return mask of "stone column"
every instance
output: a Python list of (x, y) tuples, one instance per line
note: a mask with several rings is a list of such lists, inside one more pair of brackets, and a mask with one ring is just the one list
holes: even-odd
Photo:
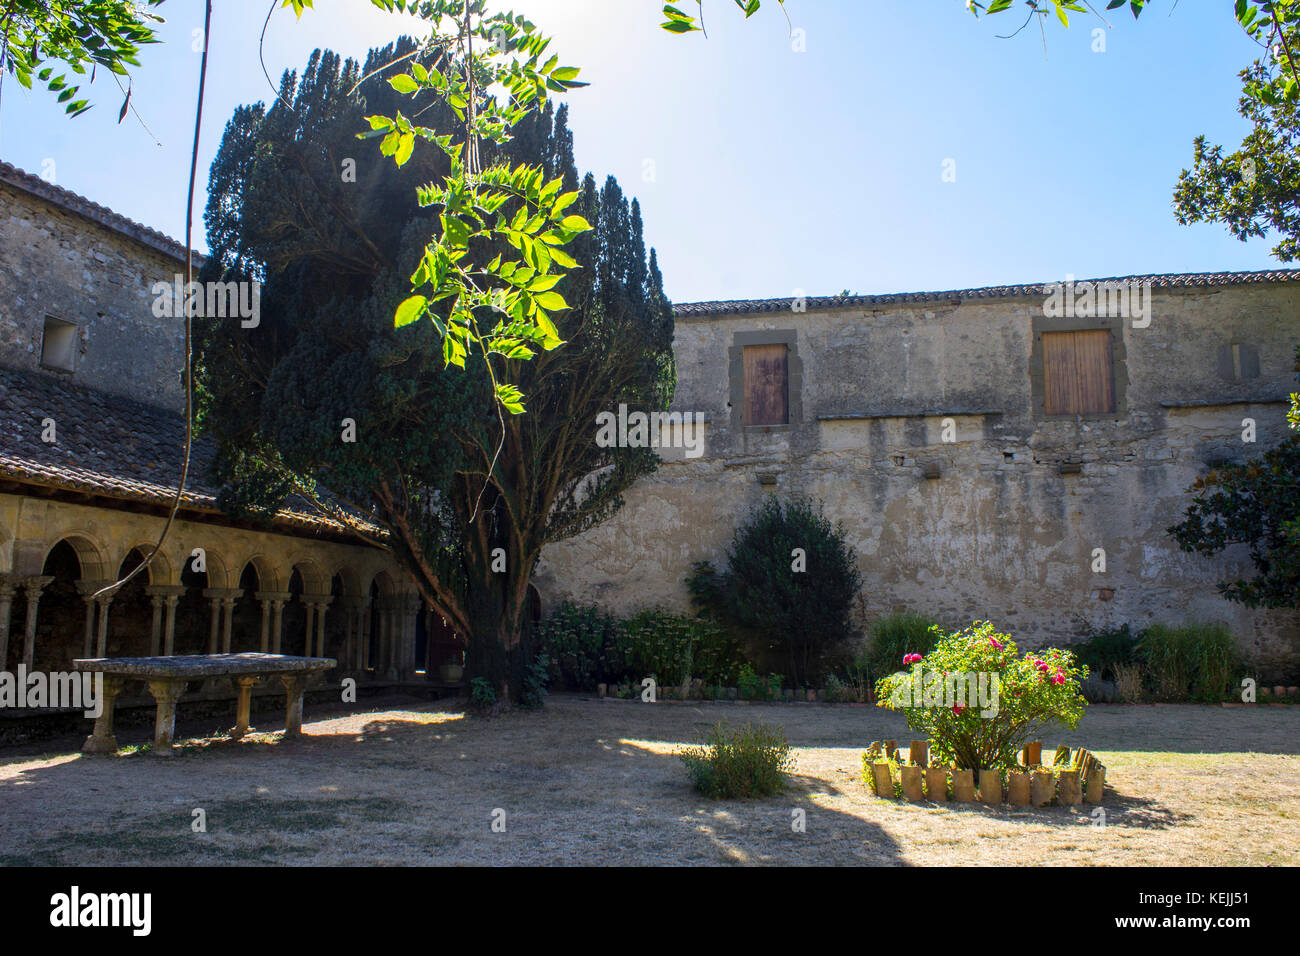
[(287, 592), (256, 591), (253, 596), (261, 603), (262, 613), (262, 631), (261, 648), (263, 652), (281, 654), (282, 632), (282, 618), (283, 606), (292, 596)]
[(179, 600), (185, 590), (183, 586), (151, 585), (146, 587), (145, 591), (151, 598), (153, 609), (151, 644), (151, 656), (165, 655), (172, 656), (174, 652), (175, 611)]
[(164, 627), (164, 643), (163, 652), (165, 656), (173, 656), (175, 652), (175, 615), (179, 600), (184, 590), (182, 587), (173, 587), (172, 592), (166, 595), (164, 599), (166, 608), (166, 613)]
[(210, 605), (210, 627), (206, 653), (212, 655), (218, 653), (218, 647), (220, 624), (222, 590), (209, 588), (202, 591), (203, 596), (209, 599)]
[(282, 639), (282, 616), (284, 600), (272, 600), (273, 610), (272, 643), (273, 653), (277, 654), (281, 653)]
[(46, 586), (53, 581), (53, 576), (30, 576), (23, 579), (23, 587), (26, 600), (26, 624), (24, 640), (23, 662), (29, 673), (33, 667), (38, 607), (41, 593)]
[(0, 574), (0, 671), (4, 670), (7, 664), (11, 618), (12, 602), (16, 588), (13, 576), (9, 574)]
[(161, 594), (150, 594), (152, 609), (150, 656), (159, 656), (161, 650), (162, 622), (164, 598)]
[(94, 599), (98, 609), (98, 618), (96, 652), (96, 656), (100, 658), (107, 658), (107, 632), (109, 609), (116, 591), (103, 594)]
[(233, 614), (238, 599), (243, 593), (237, 590), (234, 596), (222, 597), (221, 602), (223, 613), (222, 648), (222, 653), (228, 654), (232, 652), (232, 638)]
[(259, 650), (262, 653), (267, 653), (269, 648), (270, 623), (271, 619), (271, 606), (269, 601), (262, 599), (259, 594), (258, 598), (260, 604), (261, 616)]
[(357, 610), (358, 618), (358, 670), (364, 672), (368, 670), (370, 663), (371, 624), (371, 598), (367, 597), (360, 604)]
[(312, 656), (323, 657), (325, 640), (325, 610), (334, 598), (330, 595), (311, 594), (303, 596), (304, 602), (309, 608), (306, 647), (306, 656)]
[(343, 639), (339, 654), (339, 670), (344, 673), (351, 672), (355, 655), (353, 646), (355, 617), (353, 609), (353, 599), (346, 596), (340, 596), (338, 609), (342, 616), (343, 624)]
[(403, 680), (413, 680), (418, 663), (415, 659), (417, 620), (422, 608), (422, 600), (418, 594), (411, 593), (404, 596), (403, 600), (404, 612), (402, 616), (402, 638), (400, 646), (404, 648), (399, 663), (399, 674)]

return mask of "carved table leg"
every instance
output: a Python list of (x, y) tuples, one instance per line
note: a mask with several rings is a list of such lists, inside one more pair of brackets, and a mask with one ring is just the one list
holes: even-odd
[(156, 717), (155, 724), (154, 755), (160, 757), (171, 757), (177, 700), (185, 690), (186, 680), (164, 679), (149, 680), (149, 689), (156, 702)]
[(230, 732), (231, 739), (240, 739), (250, 731), (251, 703), (251, 690), (259, 680), (258, 676), (246, 675), (232, 678), (237, 690), (237, 716), (236, 725)]
[(301, 734), (303, 711), (303, 695), (306, 684), (307, 675), (300, 673), (280, 675), (280, 679), (286, 690), (286, 712), (284, 737), (295, 737)]
[(124, 682), (121, 678), (105, 677), (103, 681), (101, 712), (95, 721), (92, 733), (85, 741), (82, 749), (85, 754), (102, 754), (115, 753), (118, 747), (113, 728), (115, 701), (123, 688)]

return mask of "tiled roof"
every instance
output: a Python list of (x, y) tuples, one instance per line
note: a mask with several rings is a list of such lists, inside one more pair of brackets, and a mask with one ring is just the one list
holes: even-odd
[[(162, 233), (132, 220), (66, 189), (56, 186), (37, 176), (26, 172), (0, 160), (0, 181), (61, 208), (97, 223), (184, 263), (186, 256), (185, 246)], [(196, 252), (194, 257), (196, 270), (205, 261), (205, 257)]]
[[(176, 494), (184, 437), (184, 416), (83, 387), (47, 373), (0, 367), (0, 477), (25, 483), (154, 505), (170, 506)], [(182, 503), (184, 509), (220, 513), (215, 501), (219, 490), (207, 475), (216, 451), (212, 441), (199, 436), (193, 443), (190, 470)], [(279, 512), (275, 524), (308, 531), (336, 533), (346, 531), (342, 524), (322, 517), (305, 503)], [(56, 442), (42, 441), (43, 419), (53, 419)]]
[[(942, 291), (818, 297), (807, 297), (803, 300), (807, 311), (939, 302), (952, 304), (972, 300), (984, 300), (1043, 296), (1046, 283), (1025, 284)], [(1250, 284), (1300, 281), (1300, 269), (1280, 269), (1268, 271), (1146, 275), (1074, 280), (1078, 282), (1151, 282), (1153, 289), (1172, 289), (1216, 287)], [(792, 298), (697, 302), (680, 304), (674, 307), (674, 314), (681, 317), (714, 316), (791, 311), (796, 300)]]

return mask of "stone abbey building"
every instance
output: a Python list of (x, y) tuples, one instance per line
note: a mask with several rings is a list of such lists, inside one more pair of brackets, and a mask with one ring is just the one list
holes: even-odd
[[(533, 578), (546, 608), (570, 598), (624, 613), (655, 605), (686, 609), (685, 577), (696, 560), (720, 560), (735, 529), (767, 493), (811, 495), (847, 529), (863, 574), (859, 622), (899, 608), (923, 611), (955, 625), (987, 617), (1028, 645), (1071, 640), (1081, 620), (1104, 624), (1223, 620), (1259, 658), (1294, 662), (1299, 631), (1295, 614), (1252, 610), (1221, 600), (1213, 585), (1249, 563), (1243, 549), (1213, 561), (1180, 552), (1164, 529), (1180, 519), (1193, 481), (1215, 463), (1250, 458), (1282, 437), (1300, 327), (1300, 270), (1252, 273), (1143, 276), (1056, 296), (1040, 284), (917, 294), (699, 303), (676, 307), (677, 390), (672, 409), (703, 417), (703, 454), (665, 447), (663, 467), (628, 491), (626, 507), (599, 528), (548, 548)], [(150, 287), (183, 271), (183, 249), (164, 236), (10, 166), (0, 163), (0, 663), (61, 670), (73, 657), (263, 649), (338, 656), (345, 671), (378, 680), (429, 676), (457, 647), (388, 556), (304, 507), (279, 514), (270, 528), (243, 524), (219, 512), (204, 470), (212, 449), (199, 442), (181, 517), (154, 566), (111, 597), (91, 598), (152, 548), (176, 485), (182, 434), (182, 322), (153, 316)]]
[(454, 649), (454, 636), (443, 632), (386, 552), (360, 542), (341, 525), (304, 508), (280, 513), (269, 527), (234, 520), (220, 512), (206, 470), (214, 449), (198, 440), (178, 520), (151, 566), (115, 593), (93, 595), (135, 567), (156, 542), (177, 487), (183, 441), (183, 320), (154, 317), (152, 286), (185, 272), (184, 248), (161, 234), (0, 162), (0, 669), (64, 670), (75, 657), (267, 650), (337, 657), (343, 671), (371, 679), (402, 680), (433, 672)]

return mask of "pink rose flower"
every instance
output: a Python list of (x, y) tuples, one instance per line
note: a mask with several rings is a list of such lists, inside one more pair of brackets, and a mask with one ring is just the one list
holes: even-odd
[(1052, 684), (1061, 684), (1065, 683), (1065, 676), (1062, 671), (1058, 670), (1052, 677)]
[(966, 709), (965, 705), (958, 704), (953, 706), (953, 712), (955, 715), (959, 715)]
[(995, 639), (990, 638), (990, 644), (996, 649), (1002, 649), (1004, 645)]
[(905, 666), (914, 663), (922, 661), (922, 655), (913, 653), (904, 656), (903, 662)]

